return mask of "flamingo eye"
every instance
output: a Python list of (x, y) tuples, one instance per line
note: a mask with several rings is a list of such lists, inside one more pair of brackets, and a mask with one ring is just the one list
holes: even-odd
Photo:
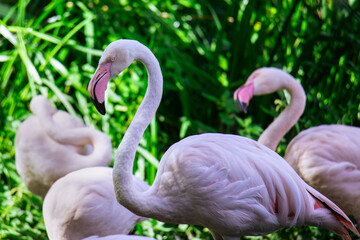
[(111, 57), (110, 60), (112, 62), (116, 61), (115, 60), (115, 57)]

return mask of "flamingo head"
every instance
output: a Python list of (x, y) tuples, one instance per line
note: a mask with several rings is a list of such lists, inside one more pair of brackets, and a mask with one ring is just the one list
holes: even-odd
[(134, 54), (130, 51), (131, 49), (129, 45), (133, 44), (134, 40), (118, 40), (109, 44), (104, 51), (99, 61), (97, 69), (89, 83), (88, 87), (88, 91), (92, 101), (99, 112), (103, 115), (106, 113), (105, 106), (105, 93), (110, 78), (118, 75), (125, 69), (135, 60), (136, 60)]
[(256, 70), (250, 75), (245, 84), (240, 87), (235, 91), (233, 96), (235, 101), (239, 104), (241, 110), (246, 113), (249, 103), (252, 97), (258, 95), (263, 95), (271, 93), (283, 88), (284, 88), (284, 82), (288, 81), (292, 76), (280, 69), (272, 67), (264, 67)]
[(52, 115), (56, 113), (56, 109), (53, 107), (51, 103), (45, 96), (41, 95), (37, 95), (31, 100), (30, 105), (31, 112), (35, 114), (36, 115), (40, 113), (40, 112), (44, 112), (48, 114)]
[(234, 99), (238, 104), (240, 108), (240, 110), (246, 113), (247, 112), (247, 108), (252, 97), (253, 97), (254, 93), (254, 78), (255, 78), (252, 74), (248, 79), (245, 84), (238, 88), (234, 93), (233, 97)]

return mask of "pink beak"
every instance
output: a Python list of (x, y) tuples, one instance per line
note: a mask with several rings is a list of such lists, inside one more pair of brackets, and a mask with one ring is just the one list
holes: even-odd
[(239, 88), (235, 91), (233, 96), (235, 101), (238, 103), (241, 110), (246, 113), (247, 111), (247, 107), (249, 104), (251, 98), (253, 97), (254, 93), (254, 83), (252, 82), (248, 83), (247, 83)]
[(106, 62), (108, 63), (103, 63), (99, 65), (95, 73), (89, 83), (88, 87), (88, 91), (92, 101), (98, 111), (104, 116), (106, 112), (105, 107), (104, 101), (105, 103), (105, 92), (107, 88), (107, 85), (111, 75), (110, 76), (111, 66), (111, 62)]

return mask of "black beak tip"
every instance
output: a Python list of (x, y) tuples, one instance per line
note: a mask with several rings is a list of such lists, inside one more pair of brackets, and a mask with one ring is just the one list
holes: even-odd
[(244, 112), (245, 113), (247, 113), (247, 105), (248, 107), (247, 103), (243, 102), (238, 100), (237, 102), (240, 108), (240, 110)]
[(100, 114), (105, 115), (106, 111), (104, 102), (102, 103), (100, 103), (96, 100), (98, 99), (95, 99), (91, 98), (92, 101), (96, 108)]

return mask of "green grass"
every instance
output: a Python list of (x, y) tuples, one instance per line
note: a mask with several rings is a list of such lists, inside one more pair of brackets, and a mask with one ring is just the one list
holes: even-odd
[[(149, 47), (157, 57), (161, 65), (164, 77), (164, 90), (163, 99), (155, 117), (144, 136), (136, 157), (136, 174), (152, 184), (159, 160), (169, 146), (183, 137), (204, 132), (218, 132), (238, 134), (257, 139), (261, 132), (286, 105), (286, 99), (282, 93), (256, 98), (249, 109), (248, 115), (240, 114), (232, 98), (232, 93), (254, 69), (264, 66), (276, 66), (284, 69), (300, 80), (307, 94), (307, 106), (304, 114), (296, 126), (286, 135), (279, 148), (280, 155), (292, 137), (305, 128), (322, 124), (337, 123), (359, 126), (360, 112), (359, 78), (360, 44), (360, 5), (358, 1), (322, 1), (275, 0), (269, 1), (242, 1), (238, 0), (212, 1), (181, 0), (175, 3), (169, 0), (69, 1), (55, 0), (46, 2), (25, 0), (15, 1), (6, 0), (0, 4), (0, 124), (0, 239), (47, 239), (41, 211), (42, 200), (31, 194), (23, 184), (15, 169), (14, 140), (15, 134), (22, 121), (30, 116), (29, 105), (31, 98), (38, 94), (45, 94), (57, 107), (83, 119), (87, 126), (92, 125), (108, 134), (116, 149), (146, 91), (147, 75), (143, 66), (137, 62), (109, 84), (106, 116), (102, 117), (97, 113), (87, 94), (87, 86), (103, 50), (110, 42), (122, 38), (136, 39)], [(152, 220), (136, 225), (134, 233), (164, 239), (212, 239), (209, 230), (196, 226), (167, 224)], [(264, 237), (243, 237), (245, 239), (340, 239), (326, 231), (311, 226), (286, 230), (282, 230)]]

